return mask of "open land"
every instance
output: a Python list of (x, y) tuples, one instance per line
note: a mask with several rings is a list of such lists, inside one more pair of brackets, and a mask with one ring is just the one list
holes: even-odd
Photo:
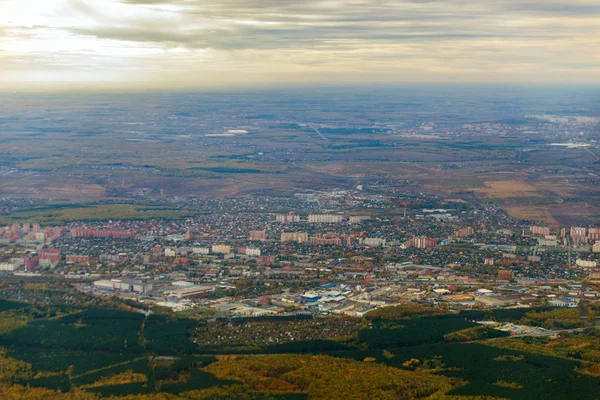
[[(582, 93), (580, 103), (567, 105), (560, 92), (545, 93), (513, 88), (490, 95), (463, 90), (432, 93), (424, 89), (400, 88), (356, 93), (343, 91), (271, 91), (241, 94), (214, 93), (147, 95), (8, 95), (0, 117), (0, 160), (0, 190), (2, 197), (95, 202), (138, 200), (145, 204), (165, 196), (241, 196), (265, 193), (285, 196), (300, 192), (352, 188), (358, 185), (402, 185), (415, 189), (477, 198), (498, 203), (516, 218), (538, 220), (552, 225), (591, 222), (600, 213), (599, 202), (598, 123), (593, 119), (552, 119), (556, 114), (596, 116), (593, 110), (599, 99)], [(584, 142), (592, 145), (578, 148), (551, 146), (556, 142)], [(515, 92), (525, 99), (516, 105), (510, 101)]]

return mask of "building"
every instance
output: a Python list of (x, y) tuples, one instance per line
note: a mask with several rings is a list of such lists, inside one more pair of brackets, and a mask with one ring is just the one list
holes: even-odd
[(39, 257), (37, 256), (35, 257), (33, 257), (26, 262), (25, 269), (28, 271), (30, 271), (37, 267), (39, 262)]
[(197, 285), (199, 286), (194, 285), (194, 286), (185, 287), (178, 289), (166, 292), (166, 296), (170, 298), (179, 299), (177, 300), (185, 298), (200, 296), (209, 294), (215, 290), (215, 285)]
[(304, 243), (308, 242), (308, 233), (304, 232), (283, 232), (282, 234), (281, 232), (281, 237), (280, 241), (283, 243), (284, 242), (289, 242)]
[(231, 253), (231, 246), (227, 245), (219, 244), (217, 244), (212, 246), (212, 253), (217, 254), (227, 254)]
[(74, 228), (70, 230), (72, 238), (106, 238), (125, 239), (129, 239), (135, 237), (135, 232), (123, 230), (115, 229), (107, 229), (85, 228)]
[(530, 229), (530, 231), (533, 235), (538, 236), (546, 236), (550, 235), (550, 228), (546, 227), (536, 226), (531, 226)]
[(266, 239), (266, 231), (264, 230), (254, 230), (249, 232), (249, 240), (254, 241), (265, 241)]
[(600, 241), (597, 241), (592, 247), (592, 252), (596, 253), (600, 253)]
[(570, 232), (570, 236), (573, 238), (577, 238), (577, 237), (581, 238), (582, 237), (586, 237), (586, 231), (587, 231), (585, 227), (571, 227)]
[(43, 260), (47, 260), (51, 262), (60, 262), (61, 258), (61, 254), (60, 249), (51, 248), (47, 248), (45, 249), (41, 249), (39, 252), (39, 258), (41, 263)]
[(257, 258), (257, 262), (262, 265), (270, 265), (274, 264), (275, 260), (275, 257), (271, 256), (261, 256)]
[(577, 299), (569, 297), (563, 297), (559, 298), (553, 299), (549, 301), (549, 304), (555, 307), (574, 308), (578, 307), (579, 303), (579, 299)]
[(301, 297), (301, 301), (304, 302), (308, 303), (312, 303), (316, 302), (322, 298), (322, 296), (314, 292), (305, 292)]
[(362, 240), (362, 244), (372, 247), (385, 246), (386, 242), (386, 240), (381, 238), (365, 238)]
[(300, 222), (300, 216), (291, 213), (287, 214), (280, 214), (276, 216), (276, 221), (282, 223), (295, 223)]
[(597, 266), (597, 262), (595, 261), (579, 259), (576, 260), (576, 265), (583, 268), (594, 268)]
[(311, 223), (340, 223), (344, 220), (343, 219), (341, 215), (329, 214), (312, 214), (308, 216), (308, 222)]
[(140, 280), (126, 279), (113, 279), (111, 280), (100, 280), (93, 282), (93, 287), (100, 290), (119, 291), (125, 292), (142, 293), (147, 293), (153, 290), (153, 285), (150, 283), (146, 283)]
[(48, 267), (53, 268), (57, 266), (60, 262), (62, 258), (61, 255), (60, 249), (49, 248), (45, 249), (40, 249), (38, 257), (38, 264), (42, 267)]
[(67, 255), (65, 260), (67, 264), (89, 264), (90, 258), (89, 256), (85, 255)]
[(4, 263), (0, 263), (0, 271), (10, 272), (15, 271), (18, 267), (19, 266), (14, 263), (10, 262), (2, 262)]
[(589, 273), (588, 278), (589, 279), (593, 281), (600, 281), (600, 271), (593, 271)]
[(556, 247), (558, 243), (556, 236), (555, 236), (548, 235), (543, 238), (538, 238), (538, 243), (540, 247)]
[(423, 236), (419, 237), (415, 237), (409, 240), (406, 244), (407, 247), (412, 247), (420, 249), (436, 247), (438, 243), (438, 239), (434, 238), (430, 238)]
[(132, 286), (132, 291), (136, 293), (147, 293), (153, 290), (153, 285), (150, 283), (146, 283), (139, 281), (138, 282), (134, 282)]
[(469, 227), (465, 227), (454, 232), (454, 236), (457, 238), (464, 238), (470, 236), (471, 236), (475, 233), (474, 232), (473, 228)]
[(494, 264), (494, 259), (492, 258), (485, 258), (484, 260), (484, 264), (489, 266), (493, 266)]
[(500, 269), (498, 272), (498, 279), (503, 280), (510, 280), (514, 279), (514, 272), (510, 270), (506, 270)]
[(172, 284), (173, 286), (181, 288), (191, 287), (195, 285), (191, 282), (185, 281), (173, 281)]
[(475, 301), (489, 307), (502, 307), (514, 304), (517, 302), (515, 299), (509, 297), (498, 295), (485, 295), (481, 296), (475, 296)]
[(192, 252), (193, 254), (202, 255), (206, 255), (210, 254), (210, 249), (206, 247), (194, 247), (192, 248)]
[(247, 247), (245, 249), (245, 255), (250, 256), (261, 256), (261, 249), (257, 248), (253, 248)]
[(589, 228), (588, 231), (588, 238), (592, 240), (600, 240), (600, 228)]
[(175, 248), (167, 247), (164, 251), (164, 255), (167, 257), (174, 257), (178, 254), (177, 253)]
[(114, 282), (110, 280), (100, 280), (93, 282), (93, 286), (95, 289), (104, 290), (114, 290)]
[(370, 220), (370, 216), (350, 216), (349, 219), (349, 223), (360, 223), (367, 220)]
[(336, 245), (338, 246), (342, 244), (342, 239), (336, 235), (332, 233), (328, 233), (326, 234), (318, 234), (315, 236), (310, 238), (309, 240), (310, 244), (315, 245)]

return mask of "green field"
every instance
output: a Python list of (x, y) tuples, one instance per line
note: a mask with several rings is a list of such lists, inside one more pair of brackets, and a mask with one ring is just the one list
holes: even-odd
[(33, 209), (15, 211), (7, 215), (0, 216), (0, 225), (6, 224), (19, 223), (60, 224), (72, 221), (99, 221), (112, 219), (123, 220), (175, 219), (185, 218), (192, 215), (172, 208), (146, 206), (127, 204), (91, 204), (87, 205), (69, 204), (61, 204), (35, 208)]

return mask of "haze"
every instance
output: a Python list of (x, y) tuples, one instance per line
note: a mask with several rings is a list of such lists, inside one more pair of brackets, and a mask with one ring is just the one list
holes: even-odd
[(97, 1), (75, 0), (1, 0), (0, 8), (0, 88), (12, 91), (83, 88), (124, 89), (182, 88), (319, 83), (421, 82), (498, 83), (504, 82), (577, 83), (600, 83), (600, 41), (600, 5), (596, 0), (548, 1), (533, 0), (525, 2), (512, 0), (486, 1), (447, 0), (415, 1), (333, 1), (218, 0), (209, 2), (189, 0), (109, 0)]

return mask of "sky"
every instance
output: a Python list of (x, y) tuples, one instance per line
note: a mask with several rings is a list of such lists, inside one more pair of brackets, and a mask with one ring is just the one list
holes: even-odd
[(256, 87), (276, 85), (380, 83), (529, 83), (600, 84), (600, 1), (596, 0), (196, 0), (0, 0), (0, 90), (60, 89), (81, 88), (128, 89), (227, 87)]

